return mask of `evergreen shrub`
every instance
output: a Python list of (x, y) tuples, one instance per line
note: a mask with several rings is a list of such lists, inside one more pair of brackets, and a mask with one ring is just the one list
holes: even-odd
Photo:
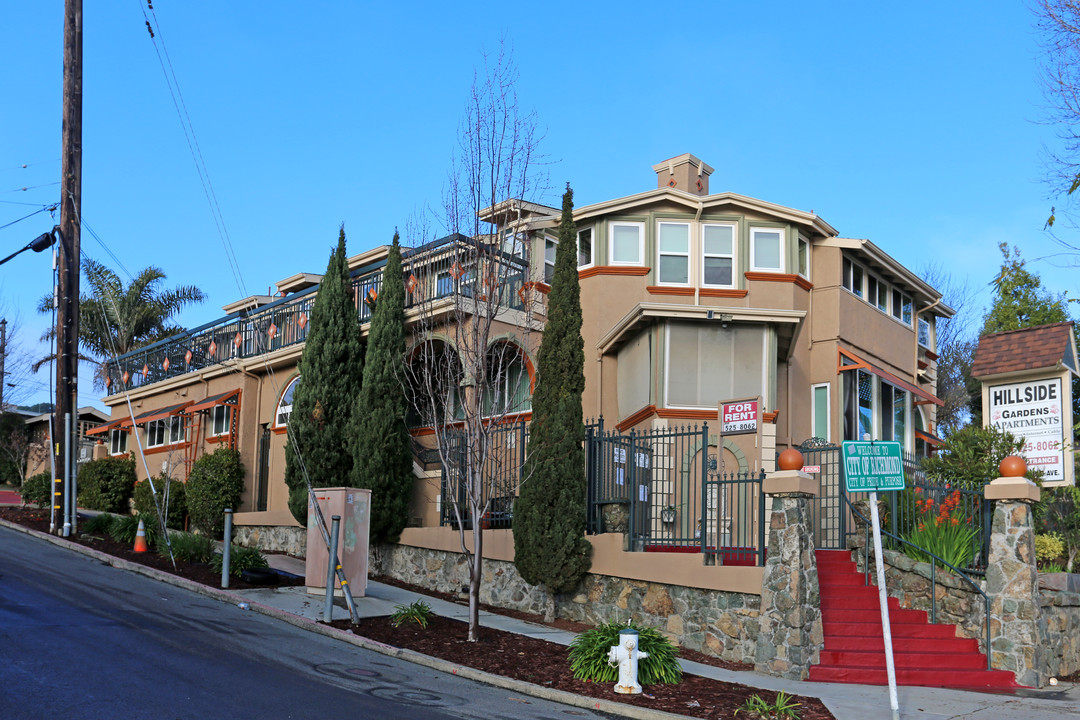
[(130, 503), (136, 481), (135, 460), (133, 455), (102, 458), (86, 463), (78, 472), (78, 502), (82, 507), (93, 510), (121, 514), (130, 514)]
[(186, 491), (187, 507), (192, 528), (215, 539), (222, 538), (224, 526), (224, 512), (225, 508), (238, 509), (244, 488), (244, 469), (239, 452), (232, 448), (220, 447), (213, 453), (201, 456), (194, 463), (188, 478)]

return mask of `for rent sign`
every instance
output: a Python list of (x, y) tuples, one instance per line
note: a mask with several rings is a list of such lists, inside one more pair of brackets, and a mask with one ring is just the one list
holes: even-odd
[(1009, 432), (1018, 438), (1023, 437), (1025, 442), (1021, 452), (1029, 467), (1044, 471), (1044, 481), (1062, 481), (1067, 479), (1065, 472), (1065, 450), (1063, 414), (1063, 402), (1071, 402), (1071, 398), (1063, 397), (1061, 378), (1050, 378), (1000, 385), (989, 385), (988, 390), (989, 404), (988, 411), (989, 423), (997, 429)]
[(759, 416), (759, 403), (756, 399), (746, 401), (721, 403), (721, 415), (722, 433), (726, 435), (756, 432), (758, 428)]

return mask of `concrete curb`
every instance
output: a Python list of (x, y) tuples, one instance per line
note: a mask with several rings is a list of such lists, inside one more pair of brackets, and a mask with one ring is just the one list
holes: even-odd
[(687, 720), (688, 716), (680, 715), (607, 700), (583, 696), (481, 671), (405, 649), (387, 645), (298, 616), (270, 606), (248, 600), (227, 590), (212, 587), (104, 553), (61, 538), (0, 519), (0, 525), (97, 560), (104, 564), (191, 591), (209, 598), (235, 605), (246, 602), (250, 610), (287, 623), (299, 628), (351, 644), (358, 647), (443, 672), (541, 699), (639, 720)]

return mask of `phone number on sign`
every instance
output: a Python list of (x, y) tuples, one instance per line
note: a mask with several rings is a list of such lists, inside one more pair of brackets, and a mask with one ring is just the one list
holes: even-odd
[(1043, 451), (1055, 451), (1060, 449), (1060, 441), (1056, 440), (1047, 440), (1043, 441), (1029, 442), (1024, 445), (1022, 452)]
[(756, 422), (737, 422), (735, 423), (726, 423), (724, 426), (724, 431), (726, 432), (746, 430), (756, 430)]

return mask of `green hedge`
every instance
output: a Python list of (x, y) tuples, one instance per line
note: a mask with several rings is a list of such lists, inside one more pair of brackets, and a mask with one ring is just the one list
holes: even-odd
[(78, 503), (88, 509), (121, 514), (130, 514), (130, 501), (133, 495), (136, 478), (134, 455), (103, 458), (86, 463), (80, 470), (78, 476)]
[(49, 507), (52, 490), (52, 481), (50, 473), (47, 470), (27, 478), (22, 484), (21, 495), (24, 503), (32, 504), (40, 508)]
[(166, 510), (162, 503), (164, 488), (168, 486), (169, 492), (166, 523), (168, 528), (183, 529), (184, 525), (184, 519), (187, 514), (186, 485), (183, 481), (174, 479), (170, 481), (165, 475), (160, 475), (153, 480), (156, 493), (152, 493), (149, 480), (142, 480), (135, 485), (134, 494), (134, 502), (136, 513), (146, 517), (157, 526), (157, 515), (154, 503), (153, 496), (157, 496), (158, 503), (162, 510)]
[(244, 488), (244, 468), (238, 451), (230, 448), (219, 448), (213, 453), (199, 457), (193, 465), (187, 483), (187, 505), (192, 528), (217, 540), (223, 538), (224, 512), (226, 508), (238, 509)]

